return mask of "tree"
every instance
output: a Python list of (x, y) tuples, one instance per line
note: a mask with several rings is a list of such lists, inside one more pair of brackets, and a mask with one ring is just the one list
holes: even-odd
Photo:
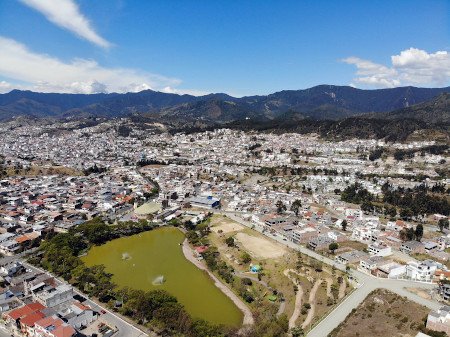
[(407, 232), (407, 236), (408, 240), (414, 240), (415, 236), (415, 231), (413, 227), (409, 228), (408, 228)]
[(302, 328), (300, 327), (293, 327), (290, 332), (291, 332), (292, 337), (300, 337), (304, 336), (304, 332)]
[(334, 243), (330, 243), (329, 245), (329, 249), (334, 255), (335, 250), (337, 250), (339, 246), (338, 245), (336, 242), (332, 242)]
[(241, 258), (241, 262), (245, 264), (247, 264), (251, 262), (251, 257), (247, 252), (243, 252), (245, 253), (242, 253)]
[(384, 214), (387, 216), (391, 216), (389, 217), (393, 218), (397, 216), (397, 211), (396, 207), (392, 206), (386, 205), (384, 210)]
[(299, 210), (302, 205), (300, 200), (298, 199), (296, 199), (292, 204), (290, 210), (294, 212), (296, 216), (298, 216)]
[(449, 220), (447, 218), (443, 218), (438, 221), (438, 225), (440, 229), (440, 230), (442, 233), (444, 228), (447, 229), (449, 228)]
[(225, 239), (225, 243), (226, 243), (228, 247), (233, 247), (235, 243), (234, 240), (234, 238), (230, 236), (231, 237), (229, 237)]
[(315, 271), (320, 272), (323, 270), (323, 266), (321, 262), (317, 260), (312, 260), (310, 265)]
[(407, 241), (407, 230), (405, 229), (401, 229), (403, 230), (400, 230), (399, 234), (399, 238), (403, 241)]
[(373, 204), (369, 201), (364, 200), (361, 205), (361, 210), (364, 212), (368, 213), (373, 211), (374, 209), (374, 208)]
[(415, 237), (417, 241), (421, 241), (421, 240), (423, 236), (423, 226), (422, 224), (418, 224), (416, 227), (415, 232)]
[(275, 205), (277, 209), (277, 213), (280, 214), (282, 214), (287, 209), (283, 202), (280, 200), (278, 200)]
[(409, 208), (406, 208), (402, 209), (400, 213), (400, 217), (407, 220), (411, 218), (413, 215), (413, 213), (411, 209)]
[(345, 231), (346, 231), (347, 227), (347, 221), (344, 219), (341, 224), (342, 230)]

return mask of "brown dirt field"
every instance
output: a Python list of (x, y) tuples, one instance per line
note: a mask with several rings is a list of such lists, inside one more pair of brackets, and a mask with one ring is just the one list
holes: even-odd
[(425, 316), (426, 317), (430, 310), (425, 307), (410, 301), (398, 295), (383, 289), (378, 289), (370, 294), (361, 305), (350, 314), (329, 336), (332, 337), (377, 337), (381, 336), (398, 337), (415, 337)]
[(7, 168), (6, 172), (8, 176), (39, 176), (52, 175), (75, 176), (80, 176), (84, 174), (82, 172), (72, 168), (61, 166), (54, 166), (48, 167), (34, 166), (34, 165), (27, 169), (19, 169), (17, 173), (14, 168)]
[(276, 243), (264, 238), (249, 235), (245, 233), (237, 233), (235, 238), (248, 252), (252, 257), (259, 259), (266, 259), (282, 257), (286, 252), (286, 248), (280, 244)]
[(343, 248), (346, 247), (351, 248), (357, 250), (361, 250), (361, 251), (365, 248), (367, 248), (367, 245), (363, 243), (356, 241), (347, 241), (339, 243), (339, 248)]
[(244, 227), (238, 223), (232, 220), (227, 217), (219, 216), (213, 216), (211, 220), (211, 231), (217, 233), (221, 230), (223, 234), (224, 234), (241, 231), (245, 228)]

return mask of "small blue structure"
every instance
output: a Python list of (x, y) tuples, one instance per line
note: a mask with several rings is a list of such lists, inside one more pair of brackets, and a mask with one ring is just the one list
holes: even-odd
[(250, 271), (254, 273), (256, 273), (260, 272), (262, 268), (261, 267), (260, 265), (251, 265), (250, 267)]

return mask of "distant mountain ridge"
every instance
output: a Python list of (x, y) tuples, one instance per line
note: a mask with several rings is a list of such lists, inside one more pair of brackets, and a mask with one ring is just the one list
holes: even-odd
[(296, 114), (297, 118), (326, 119), (336, 120), (368, 113), (386, 113), (428, 101), (442, 93), (450, 93), (450, 87), (442, 88), (427, 88), (403, 87), (388, 89), (366, 90), (345, 86), (321, 85), (303, 90), (286, 90), (263, 96), (250, 96), (239, 98), (220, 93), (202, 96), (182, 95), (147, 90), (136, 93), (114, 94), (70, 94), (40, 93), (16, 90), (0, 95), (0, 120), (5, 120), (16, 116), (45, 117), (119, 117), (136, 114), (169, 120), (173, 119), (214, 123), (227, 123), (242, 119), (274, 120), (288, 114)]
[(444, 124), (450, 124), (450, 93), (443, 93), (438, 96), (429, 101), (428, 101), (412, 106), (385, 113), (383, 113), (376, 115), (377, 118), (396, 119), (400, 119), (409, 118), (424, 121), (428, 123), (435, 124), (441, 123)]

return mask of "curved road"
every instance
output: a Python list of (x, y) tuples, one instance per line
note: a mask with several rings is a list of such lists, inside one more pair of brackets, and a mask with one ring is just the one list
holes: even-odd
[[(357, 288), (318, 324), (306, 335), (309, 337), (322, 337), (326, 336), (346, 318), (354, 308), (361, 304), (368, 295), (376, 289), (382, 288), (396, 293), (422, 305), (424, 305), (433, 310), (437, 310), (442, 306), (439, 302), (425, 299), (417, 295), (406, 290), (405, 288), (413, 288), (432, 289), (436, 288), (436, 284), (419, 282), (407, 280), (381, 279), (364, 273), (357, 270), (351, 270), (349, 273), (358, 284)], [(305, 247), (290, 241), (285, 241), (283, 237), (265, 232), (264, 235), (282, 244), (329, 265), (334, 267), (339, 270), (346, 272), (346, 266), (321, 255)], [(245, 226), (262, 233), (262, 228), (249, 222), (244, 220), (235, 214), (244, 214), (237, 212), (230, 212), (216, 211), (218, 213), (227, 215), (231, 219)]]

